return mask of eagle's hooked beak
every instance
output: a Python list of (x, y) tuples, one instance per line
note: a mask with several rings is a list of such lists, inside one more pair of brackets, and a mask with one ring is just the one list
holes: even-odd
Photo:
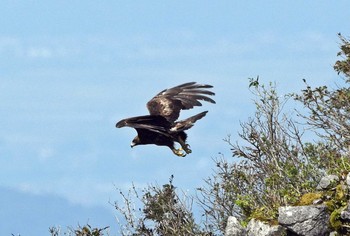
[(131, 147), (132, 148), (140, 143), (140, 140), (138, 136), (136, 136), (132, 141), (130, 145)]

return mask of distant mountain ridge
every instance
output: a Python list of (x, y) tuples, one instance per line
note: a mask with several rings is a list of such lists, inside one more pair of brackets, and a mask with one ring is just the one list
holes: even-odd
[(87, 223), (94, 227), (100, 227), (111, 226), (111, 233), (116, 232), (116, 221), (112, 211), (112, 205), (110, 212), (107, 208), (101, 207), (86, 207), (71, 203), (65, 199), (61, 197), (53, 195), (38, 195), (20, 191), (15, 189), (0, 186), (0, 235), (19, 235), (28, 236), (49, 235), (49, 227), (56, 226), (60, 226), (63, 232), (69, 227), (75, 228), (79, 225), (83, 226)]

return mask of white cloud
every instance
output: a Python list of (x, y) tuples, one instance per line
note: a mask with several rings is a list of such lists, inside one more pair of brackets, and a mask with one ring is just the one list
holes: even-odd
[(0, 58), (6, 55), (6, 59), (13, 57), (17, 57), (33, 59), (45, 59), (60, 58), (69, 56), (76, 55), (80, 52), (79, 40), (75, 39), (69, 39), (71, 40), (57, 38), (53, 38), (48, 40), (39, 38), (35, 39), (27, 39), (16, 37), (0, 37)]
[(229, 36), (223, 36), (211, 39), (204, 40), (191, 31), (180, 31), (171, 32), (166, 36), (137, 35), (132, 38), (114, 37), (101, 37), (95, 36), (75, 38), (75, 37), (68, 38), (34, 39), (26, 39), (10, 37), (0, 37), (0, 52), (6, 52), (10, 53), (14, 56), (20, 56), (31, 59), (46, 59), (63, 58), (75, 56), (85, 57), (85, 59), (92, 58), (96, 61), (101, 60), (106, 60), (112, 62), (113, 58), (118, 58), (132, 60), (139, 59), (154, 60), (186, 58), (195, 58), (210, 59), (224, 56), (228, 56), (232, 59), (255, 53), (278, 44), (287, 49), (298, 50), (305, 50), (312, 45), (322, 46), (323, 49), (329, 49), (330, 45), (334, 45), (334, 40), (331, 41), (323, 35), (317, 32), (307, 32), (298, 36), (286, 38), (271, 31), (260, 32), (247, 40), (242, 40), (238, 38)]
[(51, 58), (53, 56), (53, 52), (52, 49), (45, 47), (31, 47), (26, 50), (26, 55), (31, 58), (45, 58), (43, 59)]
[[(164, 43), (166, 44), (154, 44), (148, 41), (142, 42), (138, 42), (133, 45), (133, 49), (129, 50), (122, 50), (125, 57), (129, 59), (150, 59), (155, 60), (157, 59), (190, 57), (191, 58), (195, 57), (196, 58), (210, 58), (214, 56), (238, 55), (242, 53), (248, 53), (256, 49), (256, 44), (252, 42), (253, 43), (240, 42), (236, 42), (228, 38), (222, 38), (209, 42), (198, 44), (198, 42), (193, 41), (189, 41), (178, 44)], [(129, 47), (132, 45), (126, 45), (125, 49)]]
[(88, 207), (106, 205), (111, 197), (117, 193), (116, 189), (112, 182), (101, 182), (84, 179), (78, 183), (67, 177), (57, 180), (52, 180), (46, 184), (45, 181), (39, 182), (22, 182), (18, 184), (16, 188), (23, 192), (29, 193), (37, 195), (56, 195), (61, 197), (72, 203)]
[(20, 55), (21, 49), (21, 44), (19, 39), (14, 37), (0, 37), (0, 58), (3, 57), (8, 59), (9, 56), (16, 56)]
[(309, 31), (310, 32), (305, 32), (288, 39), (287, 44), (287, 48), (292, 50), (296, 52), (308, 52), (312, 53), (324, 51), (324, 52), (331, 51), (337, 52), (333, 50), (337, 47), (335, 40), (335, 35), (327, 36), (319, 32)]
[(40, 160), (45, 161), (53, 157), (55, 152), (52, 148), (48, 147), (42, 147), (39, 151), (39, 156)]
[(0, 50), (4, 50), (8, 48), (10, 48), (17, 47), (19, 44), (19, 40), (17, 38), (11, 37), (0, 37)]

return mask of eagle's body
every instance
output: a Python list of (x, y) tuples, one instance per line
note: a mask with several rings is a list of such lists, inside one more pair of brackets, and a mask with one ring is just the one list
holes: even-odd
[[(214, 93), (205, 89), (213, 87), (210, 85), (201, 85), (194, 82), (190, 82), (168, 89), (164, 90), (158, 94), (147, 103), (147, 107), (149, 111), (150, 115), (133, 117), (121, 120), (116, 125), (117, 128), (128, 126), (136, 129), (138, 135), (133, 140), (131, 146), (153, 144), (163, 146), (168, 146), (177, 156), (184, 156), (191, 152), (188, 144), (186, 144), (187, 135), (184, 131), (192, 127), (196, 121), (200, 119), (206, 115), (207, 111), (198, 114), (181, 121), (176, 121), (178, 118), (181, 110), (185, 110), (193, 108), (195, 106), (199, 106), (203, 105), (197, 100), (203, 100), (208, 102), (215, 103), (215, 101), (204, 95), (214, 95)], [(181, 145), (182, 149), (175, 149), (174, 144), (175, 141)], [(185, 153), (182, 152), (183, 149)]]

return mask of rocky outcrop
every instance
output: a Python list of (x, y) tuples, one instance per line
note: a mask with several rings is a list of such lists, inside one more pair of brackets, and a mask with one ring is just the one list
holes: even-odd
[(287, 206), (279, 208), (278, 225), (270, 225), (264, 222), (254, 219), (249, 222), (246, 228), (242, 227), (237, 219), (233, 217), (229, 218), (224, 236), (323, 236), (350, 235), (350, 202), (348, 196), (350, 189), (350, 173), (345, 176), (339, 177), (335, 175), (329, 175), (322, 178), (317, 187), (318, 193), (306, 193), (301, 199), (301, 206)]
[[(312, 205), (308, 206), (298, 206), (280, 207), (279, 210), (278, 225), (271, 225), (255, 219), (250, 220), (246, 228), (243, 228), (235, 217), (229, 217), (225, 232), (225, 236), (284, 236), (288, 235), (293, 236), (326, 236), (330, 235), (329, 220), (329, 214), (325, 205)], [(344, 217), (348, 216), (349, 212), (343, 212)]]
[(279, 210), (279, 215), (278, 220), (279, 224), (287, 229), (287, 231), (295, 233), (296, 235), (305, 236), (324, 236), (329, 235), (330, 230), (328, 226), (329, 218), (329, 214), (325, 205), (312, 205), (308, 206), (280, 207)]
[(246, 228), (243, 228), (235, 217), (231, 216), (230, 216), (228, 220), (225, 232), (225, 236), (279, 236), (286, 235), (286, 229), (283, 227), (279, 225), (274, 225), (272, 226), (261, 221), (254, 219), (250, 220)]
[(283, 227), (279, 225), (270, 225), (258, 220), (254, 219), (253, 219), (251, 220), (250, 220), (247, 226), (247, 235), (250, 236), (277, 236), (286, 235), (286, 229)]
[(246, 231), (245, 228), (242, 227), (236, 217), (230, 216), (227, 221), (227, 223), (225, 231), (225, 236), (244, 236), (246, 235)]
[(328, 189), (334, 185), (339, 181), (339, 179), (337, 175), (328, 175), (321, 178), (321, 179), (317, 187), (315, 188), (318, 190), (324, 190)]

